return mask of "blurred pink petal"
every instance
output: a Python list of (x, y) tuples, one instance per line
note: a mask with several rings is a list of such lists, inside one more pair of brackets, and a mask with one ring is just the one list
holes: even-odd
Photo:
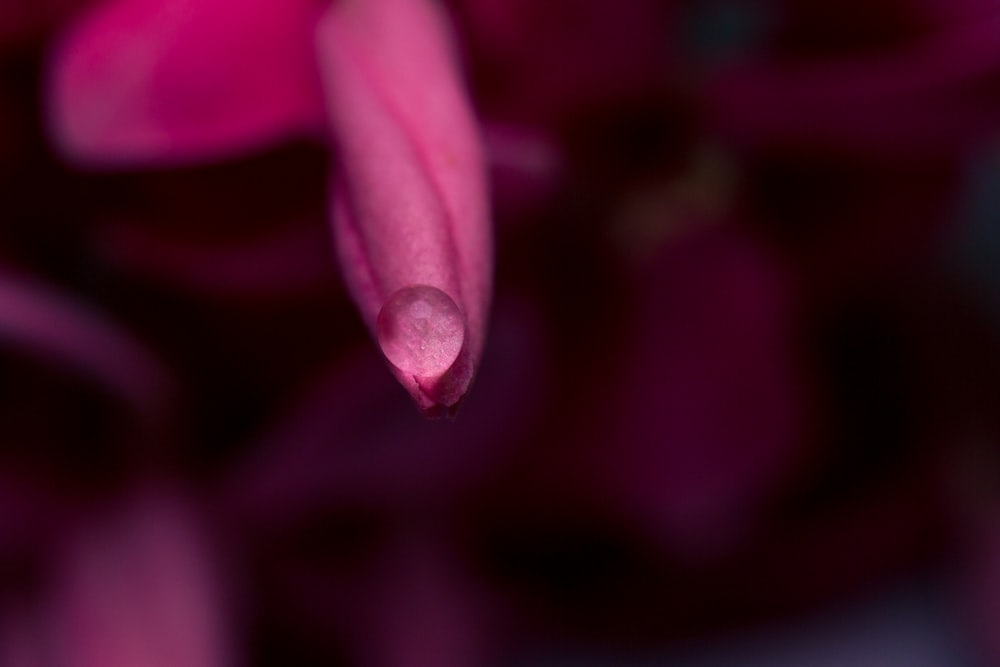
[(469, 104), (461, 89), (444, 16), (434, 3), (423, 0), (373, 0), (336, 3), (328, 10), (319, 28), (319, 50), (332, 130), (338, 150), (339, 170), (333, 205), (334, 226), (345, 275), (367, 325), (376, 336), (397, 377), (426, 415), (454, 410), (467, 391), (478, 365), (484, 341), (491, 280), (491, 241), (487, 214), (483, 155)]
[(62, 153), (81, 163), (119, 165), (184, 162), (249, 150), (317, 126), (322, 112), (311, 39), (316, 13), (311, 2), (292, 0), (269, 0), (247, 3), (224, 0), (113, 0), (98, 5), (70, 28), (51, 55), (49, 78), (49, 118), (55, 142)]
[(140, 499), (134, 506), (102, 523), (90, 524), (62, 554), (50, 611), (52, 652), (60, 658), (54, 663), (64, 667), (222, 667), (233, 664), (219, 600), (219, 581), (215, 579), (205, 537), (191, 508), (171, 496), (153, 496)]
[(48, 639), (41, 631), (41, 626), (37, 621), (34, 610), (17, 608), (0, 617), (0, 663), (6, 667), (52, 667), (53, 663), (44, 647)]
[(12, 345), (58, 363), (66, 364), (94, 378), (114, 394), (147, 417), (162, 415), (169, 398), (169, 371), (137, 341), (86, 305), (36, 284), (8, 276), (0, 276), (0, 343)]
[(494, 190), (493, 197), (500, 212), (523, 213), (538, 207), (552, 196), (565, 178), (564, 157), (554, 138), (535, 128), (501, 123), (489, 123), (484, 125), (483, 134), (490, 170), (490, 179)]
[(637, 276), (641, 281), (627, 338), (622, 344), (620, 369), (611, 386), (620, 388), (603, 399), (608, 425), (586, 456), (609, 504), (618, 506), (672, 554), (699, 557), (726, 551), (753, 530), (756, 517), (769, 495), (775, 492), (799, 462), (804, 406), (808, 396), (796, 358), (791, 295), (781, 270), (759, 247), (729, 231), (713, 230), (673, 242)]

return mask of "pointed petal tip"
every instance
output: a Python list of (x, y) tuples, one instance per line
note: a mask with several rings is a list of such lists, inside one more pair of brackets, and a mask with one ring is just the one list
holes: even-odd
[(313, 51), (308, 39), (313, 30), (317, 12), (310, 3), (263, 0), (254, 4), (223, 0), (110, 0), (90, 6), (55, 39), (46, 61), (45, 94), (47, 131), (60, 157), (84, 168), (114, 169), (163, 164), (173, 166), (240, 156), (291, 138), (313, 136), (326, 124)]

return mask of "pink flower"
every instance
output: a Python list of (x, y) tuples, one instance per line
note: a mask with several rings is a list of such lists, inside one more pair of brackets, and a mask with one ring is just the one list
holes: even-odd
[(79, 164), (90, 167), (180, 165), (250, 150), (295, 136), (328, 136), (336, 147), (333, 196), (333, 227), (346, 283), (398, 379), (427, 415), (454, 410), (470, 386), (482, 352), (491, 284), (491, 247), (482, 152), (474, 119), (458, 79), (445, 17), (427, 0), (367, 0), (337, 3), (321, 13), (309, 2), (232, 3), (225, 0), (117, 0), (100, 5), (71, 27), (53, 53), (49, 82), (50, 126), (59, 150)]
[(170, 373), (157, 358), (127, 332), (101, 316), (97, 310), (87, 303), (6, 271), (6, 275), (0, 273), (0, 343), (92, 378), (138, 413), (151, 420), (162, 416), (170, 399)]
[(52, 558), (49, 585), (38, 600), (5, 617), (0, 625), (0, 658), (13, 667), (49, 664), (64, 667), (151, 667), (183, 664), (195, 667), (223, 667), (236, 663), (222, 603), (222, 589), (204, 530), (189, 503), (174, 493), (145, 492), (104, 518), (86, 520), (63, 536), (59, 555)]

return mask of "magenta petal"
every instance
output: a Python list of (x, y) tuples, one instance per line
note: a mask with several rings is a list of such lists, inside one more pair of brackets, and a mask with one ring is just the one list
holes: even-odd
[(483, 346), (491, 279), (491, 242), (486, 203), (483, 153), (471, 110), (459, 82), (445, 21), (434, 4), (421, 0), (366, 0), (334, 4), (320, 24), (318, 45), (332, 128), (340, 159), (333, 215), (336, 236), (346, 278), (368, 327), (373, 331), (399, 380), (428, 415), (456, 407), (472, 380)]
[(235, 663), (222, 602), (222, 584), (205, 533), (194, 508), (170, 495), (152, 495), (108, 520), (85, 526), (60, 554), (55, 577), (49, 615), (53, 639), (48, 649), (56, 656), (56, 664), (78, 667), (124, 667), (182, 665), (194, 667), (222, 667)]
[(640, 266), (631, 323), (621, 345), (619, 373), (608, 383), (619, 390), (601, 400), (608, 426), (587, 431), (598, 437), (589, 453), (583, 446), (577, 454), (589, 465), (607, 506), (618, 506), (673, 557), (697, 563), (724, 557), (749, 539), (770, 496), (794, 478), (800, 466), (801, 444), (809, 408), (810, 388), (795, 351), (795, 307), (788, 276), (766, 250), (732, 230), (720, 227), (677, 239), (647, 265)]
[(252, 148), (319, 125), (322, 111), (310, 38), (316, 15), (310, 2), (283, 0), (244, 3), (227, 0), (120, 0), (100, 5), (72, 27), (54, 51), (49, 72), (49, 112), (53, 137), (60, 151), (83, 163), (183, 162)]
[(172, 391), (169, 371), (140, 342), (92, 309), (85, 303), (57, 293), (41, 285), (9, 275), (0, 275), (0, 344), (31, 352), (49, 361), (66, 365), (96, 380), (136, 409), (140, 414), (152, 418), (162, 415)]
[(554, 195), (565, 177), (565, 159), (555, 139), (539, 128), (494, 122), (485, 124), (483, 133), (485, 146), (490, 169), (490, 179), (497, 208), (496, 215), (497, 223), (502, 226), (506, 220), (521, 218), (524, 214), (538, 208)]

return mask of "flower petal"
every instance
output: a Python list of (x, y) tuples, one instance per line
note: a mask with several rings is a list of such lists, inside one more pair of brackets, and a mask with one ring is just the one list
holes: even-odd
[(152, 162), (178, 163), (248, 149), (318, 125), (322, 111), (309, 36), (316, 17), (310, 3), (291, 0), (245, 3), (228, 0), (120, 0), (99, 5), (72, 27), (55, 49), (49, 71), (49, 107), (51, 129), (59, 150), (81, 163), (130, 164)]
[(140, 497), (117, 515), (82, 527), (59, 555), (47, 622), (55, 639), (52, 649), (58, 664), (79, 667), (119, 667), (185, 665), (193, 667), (219, 667), (235, 664), (228, 626), (225, 620), (224, 587), (204, 526), (200, 524), (195, 507), (171, 493), (154, 492), (148, 497)]
[(131, 335), (103, 317), (84, 301), (79, 301), (28, 280), (0, 272), (0, 344), (31, 352), (51, 361), (64, 364), (96, 380), (142, 415), (153, 419), (163, 415), (172, 394), (170, 374), (161, 361)]
[(798, 475), (802, 459), (801, 443), (809, 421), (811, 386), (794, 347), (795, 304), (788, 275), (763, 247), (730, 228), (718, 227), (673, 240), (637, 272), (631, 321), (621, 347), (618, 373), (609, 383), (622, 389), (609, 398), (599, 395), (607, 426), (590, 425), (586, 433), (595, 440), (576, 444), (577, 457), (588, 466), (607, 507), (618, 507), (674, 558), (704, 563), (727, 555), (751, 538), (769, 496)]
[(471, 383), (483, 346), (491, 281), (491, 246), (482, 148), (469, 104), (461, 90), (444, 20), (434, 5), (424, 0), (351, 0), (334, 4), (319, 26), (318, 45), (333, 134), (339, 149), (340, 167), (334, 199), (334, 227), (346, 278), (369, 329), (375, 334), (397, 377), (424, 412), (430, 415), (456, 407)]

